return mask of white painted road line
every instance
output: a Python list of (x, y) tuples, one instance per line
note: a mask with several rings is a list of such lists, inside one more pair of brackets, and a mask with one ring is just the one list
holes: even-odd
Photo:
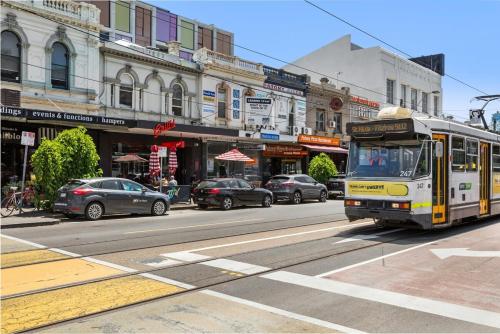
[(477, 309), (445, 302), (378, 289), (336, 281), (328, 279), (315, 277), (283, 271), (279, 271), (263, 275), (261, 277), (277, 281), (342, 295), (395, 306), (416, 311), (428, 313), (449, 318), (458, 320), (496, 328), (500, 328), (500, 313)]
[(384, 235), (400, 231), (405, 230), (404, 228), (397, 228), (399, 229), (395, 229), (381, 232), (367, 235), (356, 235), (350, 238), (346, 238), (342, 240), (336, 242), (333, 244), (337, 244), (351, 242), (360, 240), (364, 240), (373, 239), (378, 237)]
[(330, 329), (347, 333), (362, 334), (364, 332), (340, 325), (322, 320), (291, 312), (266, 305), (248, 300), (209, 290), (202, 290), (201, 293), (244, 305), (245, 305), (272, 313), (312, 324)]
[(160, 231), (176, 230), (193, 228), (202, 227), (207, 227), (220, 225), (235, 224), (235, 223), (250, 222), (261, 221), (265, 219), (263, 218), (254, 218), (256, 219), (251, 219), (235, 221), (217, 223), (209, 224), (204, 224), (185, 226), (167, 228), (157, 229), (144, 230), (138, 231), (125, 232), (122, 234), (133, 234), (144, 233)]
[(270, 268), (260, 266), (242, 262), (226, 259), (217, 259), (209, 261), (203, 262), (201, 264), (230, 271), (237, 272), (249, 275), (258, 273), (270, 270)]
[(179, 261), (170, 259), (165, 259), (165, 260), (158, 262), (148, 262), (143, 264), (153, 267), (157, 267), (159, 268), (162, 267), (166, 267), (180, 264), (183, 262)]
[(197, 287), (195, 286), (167, 278), (161, 277), (153, 274), (147, 273), (143, 273), (138, 275), (155, 280), (165, 283), (177, 286), (182, 288), (189, 289), (193, 289)]
[(176, 252), (160, 254), (160, 256), (162, 256), (168, 258), (185, 262), (191, 262), (207, 260), (213, 257), (199, 254), (192, 253), (189, 251), (182, 251), (180, 252)]
[(0, 236), (5, 238), (8, 239), (22, 243), (38, 248), (48, 248), (40, 244), (35, 243), (25, 240), (10, 236), (2, 234), (0, 234)]
[(314, 277), (323, 277), (354, 268), (370, 263), (374, 262), (390, 257), (410, 251), (438, 242), (444, 241), (452, 237), (447, 237), (445, 238), (436, 240), (415, 246), (399, 251), (392, 253), (387, 254), (383, 256), (378, 257), (361, 262), (350, 265), (333, 270), (320, 274), (319, 274)]
[(469, 248), (444, 248), (442, 249), (430, 249), (434, 254), (441, 259), (445, 259), (449, 257), (455, 256), (468, 257), (500, 257), (500, 251), (494, 251), (478, 250), (480, 251), (469, 250)]

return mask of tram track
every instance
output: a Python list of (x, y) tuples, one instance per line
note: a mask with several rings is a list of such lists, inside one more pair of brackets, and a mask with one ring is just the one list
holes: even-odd
[[(254, 231), (232, 234), (227, 234), (206, 238), (197, 238), (185, 240), (177, 242), (154, 244), (141, 247), (136, 247), (114, 250), (110, 252), (99, 252), (79, 255), (70, 259), (99, 256), (121, 253), (132, 251), (139, 251), (153, 248), (157, 248), (180, 245), (188, 243), (203, 242), (215, 240), (223, 238), (234, 237), (238, 237), (260, 233), (274, 232), (282, 230), (334, 223), (347, 220), (343, 218), (336, 220), (329, 220), (318, 222), (313, 222), (297, 225), (286, 226), (267, 229), (259, 229)], [(143, 237), (138, 237), (115, 239), (104, 241), (76, 244), (49, 246), (42, 247), (33, 249), (2, 253), (1, 255), (14, 255), (18, 253), (43, 250), (59, 252), (62, 254), (73, 252), (63, 249), (65, 248), (87, 246), (106, 243), (141, 239), (146, 238), (157, 237), (159, 236), (147, 236)], [(68, 260), (68, 258), (58, 258), (49, 260), (2, 267), (2, 269), (7, 269), (25, 266), (32, 264), (39, 264), (62, 261)], [(281, 219), (256, 223), (259, 224), (267, 224), (311, 218), (325, 217), (325, 214), (320, 216), (302, 217), (291, 219)], [(254, 222), (245, 224), (235, 225), (230, 227), (239, 228), (257, 224)], [(212, 230), (221, 229), (227, 229), (227, 226), (216, 227), (210, 226), (206, 226)], [(369, 225), (372, 220), (367, 220), (364, 224)], [(2, 234), (3, 237), (10, 237), (10, 236)], [(205, 229), (201, 228), (197, 231), (202, 231)]]

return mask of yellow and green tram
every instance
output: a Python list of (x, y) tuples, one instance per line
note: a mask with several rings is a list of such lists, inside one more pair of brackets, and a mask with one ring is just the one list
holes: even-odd
[(345, 188), (345, 213), (350, 220), (365, 218), (374, 218), (379, 225), (415, 227), (425, 229), (442, 228), (468, 220), (500, 214), (500, 136), (493, 133), (450, 120), (430, 117), (415, 116), (407, 109), (395, 107), (381, 110), (377, 120), (363, 123), (347, 123), (347, 133), (351, 138)]

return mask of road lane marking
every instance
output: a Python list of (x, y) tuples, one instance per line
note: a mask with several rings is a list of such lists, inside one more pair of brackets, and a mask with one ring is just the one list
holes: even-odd
[(164, 260), (157, 262), (144, 262), (144, 264), (153, 267), (158, 267), (156, 268), (162, 267), (166, 267), (180, 264), (183, 262), (179, 261), (170, 259), (164, 259)]
[(415, 246), (381, 256), (364, 261), (350, 265), (333, 270), (320, 274), (314, 276), (317, 277), (323, 277), (331, 275), (340, 272), (354, 268), (370, 263), (374, 262), (390, 257), (397, 255), (430, 245), (434, 243), (444, 241), (448, 239), (452, 238), (452, 236), (440, 239), (439, 239)]
[(111, 309), (173, 294), (185, 290), (180, 287), (139, 276), (129, 276), (76, 286), (9, 299), (2, 301), (2, 333), (9, 333), (23, 331), (57, 322), (84, 316)]
[(196, 286), (181, 282), (171, 279), (152, 274), (148, 273), (143, 273), (138, 275), (155, 280), (161, 282), (177, 286), (183, 288), (187, 290), (196, 288)]
[(468, 257), (500, 257), (500, 251), (479, 251), (469, 250), (469, 248), (443, 248), (441, 249), (431, 249), (430, 251), (434, 253), (438, 257), (441, 259), (445, 259), (449, 257), (455, 256)]
[(126, 272), (130, 273), (137, 272), (137, 271), (138, 270), (127, 267), (116, 264), (109, 262), (105, 261), (90, 257), (82, 257), (83, 260), (87, 260), (87, 261), (117, 269)]
[(270, 237), (248, 240), (243, 241), (224, 244), (211, 246), (189, 250), (180, 252), (166, 253), (160, 255), (165, 257), (183, 261), (190, 262), (203, 260), (211, 257), (194, 253), (197, 252), (215, 249), (246, 244), (264, 241), (274, 240), (284, 238), (292, 237), (321, 232), (332, 230), (345, 228), (362, 225), (371, 224), (367, 222), (363, 222), (361, 223), (357, 223), (314, 230), (295, 233)]
[(26, 266), (20, 266), (12, 268), (2, 269), (0, 293), (1, 297), (60, 286), (123, 274), (123, 271), (114, 269), (106, 266), (96, 264), (80, 259), (68, 259), (63, 261), (57, 261), (34, 264)]
[(0, 234), (0, 236), (8, 239), (22, 243), (33, 246), (33, 247), (40, 248), (48, 248), (44, 246), (43, 245), (32, 242), (14, 237), (2, 234)]
[(36, 250), (31, 250), (2, 254), (1, 259), (1, 266), (3, 270), (10, 267), (28, 265), (43, 262), (66, 259), (69, 258), (68, 256), (60, 253), (45, 249), (34, 249)]
[(244, 222), (261, 221), (265, 219), (263, 218), (257, 218), (255, 219), (251, 219), (235, 221), (217, 223), (209, 224), (205, 224), (195, 225), (176, 227), (157, 229), (144, 230), (138, 231), (125, 232), (122, 234), (133, 234), (144, 233), (160, 231), (177, 230), (181, 229), (185, 229), (201, 227), (205, 227), (221, 225), (232, 224)]
[(362, 286), (329, 279), (315, 277), (283, 271), (279, 271), (259, 276), (264, 278), (314, 289), (361, 299), (395, 306), (416, 311), (437, 315), (458, 320), (496, 328), (500, 328), (500, 313), (493, 312), (459, 305), (405, 294)]
[(236, 261), (228, 259), (214, 259), (216, 260), (206, 261), (201, 263), (201, 264), (212, 267), (228, 270), (228, 271), (237, 272), (249, 275), (255, 274), (266, 271), (270, 270), (270, 268), (260, 266), (252, 264)]
[(359, 334), (363, 334), (364, 332), (337, 324), (318, 319), (295, 313), (263, 304), (248, 300), (209, 290), (202, 290), (201, 293), (237, 303), (248, 306), (282, 316), (312, 324), (341, 332)]
[(361, 240), (365, 240), (377, 238), (377, 237), (388, 234), (400, 231), (405, 230), (404, 228), (397, 228), (399, 229), (395, 229), (381, 232), (367, 235), (356, 235), (352, 237), (341, 240), (334, 243), (335, 244), (345, 243), (350, 242)]

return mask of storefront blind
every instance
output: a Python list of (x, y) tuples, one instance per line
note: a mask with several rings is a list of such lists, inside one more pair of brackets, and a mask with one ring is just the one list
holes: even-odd
[(116, 1), (115, 4), (115, 28), (118, 30), (125, 32), (130, 32), (130, 4), (124, 1)]
[(192, 49), (194, 49), (194, 24), (185, 21), (181, 21), (181, 46), (185, 48)]
[(2, 105), (16, 107), (20, 107), (20, 91), (13, 90), (7, 89), (1, 89), (1, 101)]

